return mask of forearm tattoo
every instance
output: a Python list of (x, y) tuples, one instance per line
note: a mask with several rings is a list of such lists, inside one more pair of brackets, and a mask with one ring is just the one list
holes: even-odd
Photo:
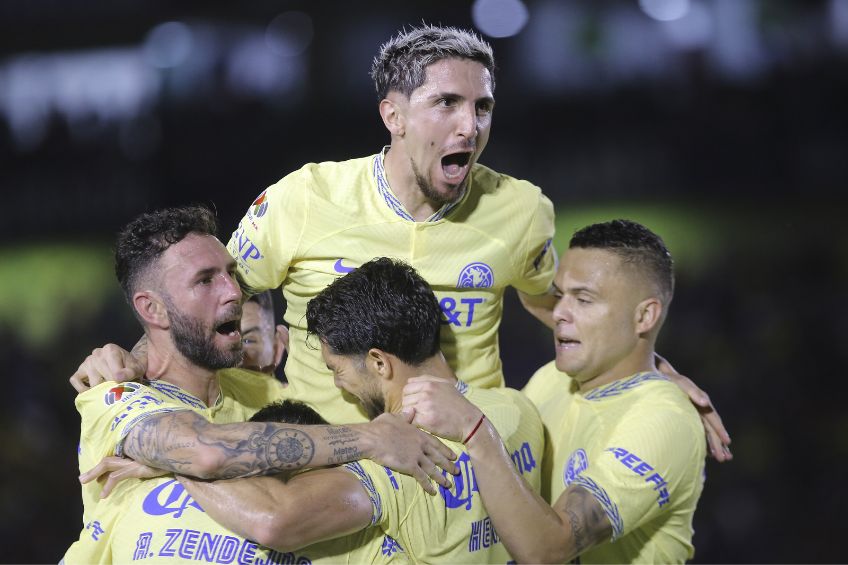
[(567, 489), (563, 509), (569, 520), (571, 533), (574, 545), (574, 552), (578, 555), (589, 548), (609, 540), (612, 532), (612, 528), (604, 510), (595, 498), (586, 490), (581, 487)]
[(359, 440), (358, 434), (349, 427), (340, 426), (327, 428), (327, 432), (324, 438), (327, 442), (327, 445), (333, 447), (333, 451), (332, 455), (328, 461), (329, 464), (340, 464), (363, 458), (358, 445), (356, 444)]
[[(298, 470), (310, 465), (317, 466), (347, 462), (360, 458), (361, 451), (358, 445), (361, 435), (349, 427), (327, 426), (311, 426), (309, 431), (275, 423), (253, 423), (214, 425), (193, 411), (179, 411), (149, 417), (133, 427), (124, 442), (124, 453), (135, 460), (151, 466), (181, 474), (198, 476), (198, 469), (195, 463), (200, 453), (221, 462), (215, 469), (206, 470), (206, 478), (230, 478), (263, 475), (277, 472)], [(321, 461), (314, 461), (316, 453), (316, 439), (327, 447)]]

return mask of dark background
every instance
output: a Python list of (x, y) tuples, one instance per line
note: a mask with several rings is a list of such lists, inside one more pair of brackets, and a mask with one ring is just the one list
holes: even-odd
[[(848, 461), (848, 423), (841, 370), (846, 364), (848, 249), (842, 193), (848, 180), (846, 100), (848, 96), (848, 1), (759, 0), (493, 0), (473, 2), (123, 1), (0, 1), (0, 363), (5, 383), (0, 412), (0, 562), (57, 562), (81, 529), (76, 447), (79, 421), (67, 379), (92, 348), (110, 340), (129, 347), (140, 333), (111, 274), (111, 244), (117, 229), (142, 211), (189, 202), (212, 203), (218, 210), (225, 240), (254, 197), (265, 187), (306, 162), (353, 158), (376, 152), (387, 141), (367, 72), (378, 45), (402, 26), (427, 22), (475, 28), (494, 45), (498, 67), (493, 136), (481, 163), (540, 185), (557, 206), (559, 251), (574, 230), (591, 221), (630, 216), (663, 235), (678, 263), (678, 291), (658, 349), (711, 394), (733, 436), (734, 462), (707, 465), (707, 483), (695, 519), (696, 562), (845, 562), (845, 466)], [(525, 314), (510, 291), (501, 336), (508, 383), (519, 388), (552, 355), (549, 333)]]

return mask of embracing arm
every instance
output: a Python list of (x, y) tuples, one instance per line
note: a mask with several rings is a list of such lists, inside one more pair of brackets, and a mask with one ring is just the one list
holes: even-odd
[(577, 485), (570, 485), (552, 507), (531, 488), (517, 472), (495, 428), (488, 420), (484, 420), (481, 426), (466, 445), (474, 467), (477, 484), (485, 506), (503, 543), (516, 560), (523, 563), (566, 563), (588, 549), (611, 539), (612, 527), (602, 507), (588, 491)]
[(313, 543), (342, 536), (361, 530), (371, 524), (372, 504), (364, 487), (353, 474), (343, 469), (334, 468), (305, 472), (286, 481), (280, 476), (261, 477), (210, 482), (199, 481), (180, 476), (177, 478), (189, 493), (214, 520), (236, 534), (282, 552), (293, 551)]
[(553, 309), (558, 299), (554, 294), (548, 293), (537, 295), (530, 295), (521, 291), (517, 291), (520, 300), (525, 309), (552, 330), (555, 326), (553, 316)]
[(369, 458), (413, 476), (433, 492), (429, 477), (445, 485), (447, 480), (441, 474), (441, 469), (454, 469), (451, 459), (455, 457), (445, 445), (396, 416), (385, 414), (371, 422), (346, 426), (313, 425), (309, 426), (262, 422), (249, 422), (233, 424), (213, 424), (192, 411), (184, 410), (151, 416), (132, 427), (123, 444), (123, 454), (141, 463), (176, 473), (204, 478), (229, 478), (253, 476), (343, 463), (363, 458)]

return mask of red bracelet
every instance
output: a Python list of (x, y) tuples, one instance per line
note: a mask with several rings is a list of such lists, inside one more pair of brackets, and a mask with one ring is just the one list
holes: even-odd
[(465, 439), (462, 443), (465, 444), (472, 438), (479, 428), (485, 418), (485, 415), (481, 415), (480, 419), (479, 420), (473, 429), (470, 433)]

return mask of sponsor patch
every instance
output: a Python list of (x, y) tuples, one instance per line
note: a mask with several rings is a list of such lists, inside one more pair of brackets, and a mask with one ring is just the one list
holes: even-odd
[(123, 383), (110, 389), (104, 396), (104, 401), (106, 405), (111, 405), (123, 398), (127, 397), (141, 388), (141, 385), (133, 382), (126, 382), (128, 383)]
[(253, 215), (258, 218), (263, 216), (267, 211), (269, 204), (267, 197), (267, 190), (262, 192), (252, 204), (250, 210)]

